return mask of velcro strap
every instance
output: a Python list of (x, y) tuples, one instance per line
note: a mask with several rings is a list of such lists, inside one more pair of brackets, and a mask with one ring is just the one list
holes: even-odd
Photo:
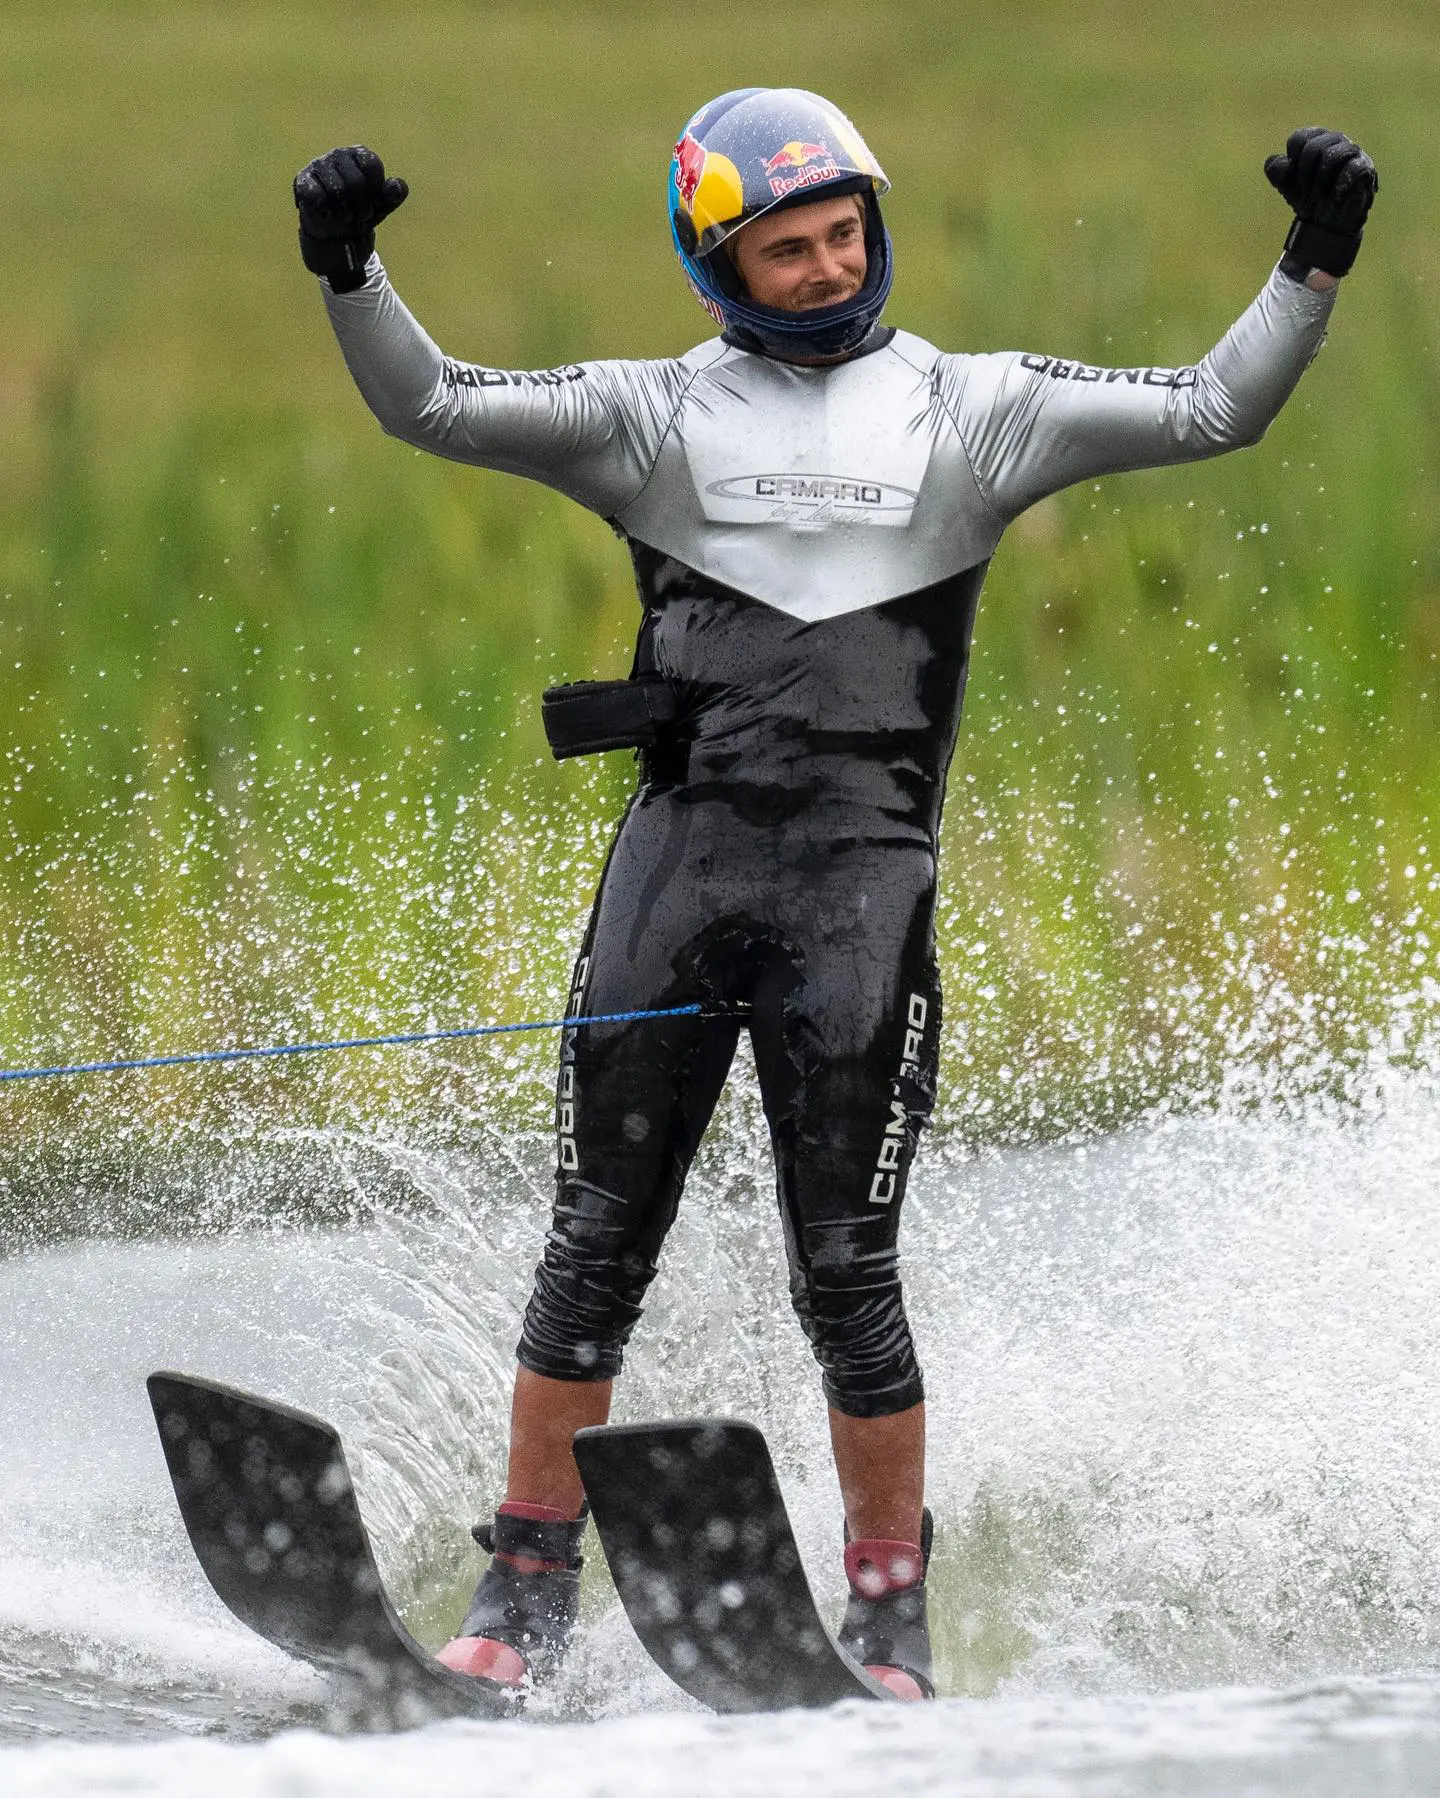
[(369, 257), (374, 247), (374, 229), (363, 231), (353, 238), (326, 239), (313, 237), (302, 228), (298, 231), (302, 261), (312, 274), (325, 277), (334, 293), (352, 292), (364, 284)]
[(1339, 233), (1296, 216), (1285, 242), (1284, 249), (1287, 271), (1319, 269), (1336, 277), (1344, 276), (1353, 266), (1363, 238), (1363, 230), (1352, 233)]
[(549, 688), (542, 695), (542, 718), (547, 739), (556, 760), (618, 748), (644, 748), (653, 745), (665, 729), (674, 724), (679, 712), (679, 697), (671, 681), (660, 675), (640, 675), (629, 680), (580, 682)]
[(540, 1521), (513, 1516), (502, 1512), (491, 1523), (476, 1525), (471, 1533), (479, 1545), (489, 1554), (561, 1564), (569, 1568), (578, 1568), (581, 1563), (579, 1546), (587, 1525), (588, 1513), (575, 1520), (555, 1521)]

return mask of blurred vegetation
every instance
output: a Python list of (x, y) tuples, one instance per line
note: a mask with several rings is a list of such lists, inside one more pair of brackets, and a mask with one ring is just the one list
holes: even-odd
[[(602, 523), (523, 483), (426, 459), (383, 437), (354, 393), (294, 244), (292, 170), (332, 142), (370, 141), (413, 188), (380, 244), (397, 286), (449, 353), (506, 366), (680, 351), (707, 333), (670, 256), (660, 196), (671, 142), (697, 103), (730, 85), (791, 82), (822, 89), (853, 113), (887, 168), (899, 273), (889, 317), (951, 348), (1028, 347), (1101, 362), (1190, 363), (1218, 337), (1272, 267), (1287, 220), (1259, 167), (1295, 123), (1337, 123), (1372, 149), (1384, 190), (1325, 352), (1262, 447), (1208, 466), (1088, 484), (1038, 508), (1011, 530), (987, 586), (946, 828), (947, 1128), (972, 1144), (1110, 1126), (1160, 1106), (1355, 1089), (1433, 1042), (1440, 548), (1437, 203), (1429, 173), (1440, 38), (1430, 4), (1387, 4), (1335, 21), (1220, 2), (1198, 12), (1052, 4), (765, 7), (376, 5), (9, 4), (0, 23), (0, 124), (9, 260), (0, 302), (0, 1061), (9, 1064), (555, 1013), (613, 818), (634, 774), (625, 757), (557, 769), (543, 753), (535, 695), (547, 681), (624, 671), (637, 614), (626, 556)], [(547, 1043), (0, 1088), (12, 1193), (86, 1144), (117, 1156), (189, 1135), (403, 1116), (465, 1131), (487, 1115), (544, 1127)]]

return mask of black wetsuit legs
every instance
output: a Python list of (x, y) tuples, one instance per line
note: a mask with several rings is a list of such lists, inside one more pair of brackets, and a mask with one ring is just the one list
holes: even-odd
[[(617, 838), (577, 968), (569, 1009), (596, 1014), (701, 1002), (716, 1010), (745, 1007), (774, 1151), (792, 1299), (821, 1368), (829, 1402), (853, 1416), (890, 1415), (920, 1401), (922, 1386), (902, 1302), (897, 1251), (899, 1216), (910, 1160), (934, 1099), (940, 1009), (932, 940), (933, 854), (913, 841), (876, 843), (833, 814), (739, 828), (733, 810), (642, 787)], [(522, 1365), (558, 1379), (605, 1379), (618, 1372), (691, 1163), (728, 1071), (741, 1027), (734, 1017), (712, 1016), (587, 1027), (564, 1035), (557, 1105), (559, 1164), (556, 1208), (518, 1351)]]

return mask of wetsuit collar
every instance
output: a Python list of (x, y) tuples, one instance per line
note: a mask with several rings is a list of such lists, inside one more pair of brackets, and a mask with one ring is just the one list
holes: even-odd
[(770, 360), (782, 362), (789, 366), (823, 371), (869, 355), (888, 346), (896, 333), (896, 328), (877, 324), (857, 348), (834, 361), (814, 362), (802, 362), (779, 356), (763, 347), (759, 340), (743, 328), (729, 328), (722, 333), (722, 341), (729, 347)]

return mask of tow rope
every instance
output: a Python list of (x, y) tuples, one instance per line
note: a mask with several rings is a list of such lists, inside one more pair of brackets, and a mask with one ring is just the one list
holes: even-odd
[(677, 1007), (504, 1024), (489, 1024), (458, 1028), (397, 1033), (324, 1041), (211, 1050), (16, 1069), (0, 1070), (0, 1081), (14, 1081), (315, 1054), (354, 1049), (411, 1045), (522, 1033), (688, 1016), (728, 1016), (737, 1014), (708, 1011), (698, 1003)]

